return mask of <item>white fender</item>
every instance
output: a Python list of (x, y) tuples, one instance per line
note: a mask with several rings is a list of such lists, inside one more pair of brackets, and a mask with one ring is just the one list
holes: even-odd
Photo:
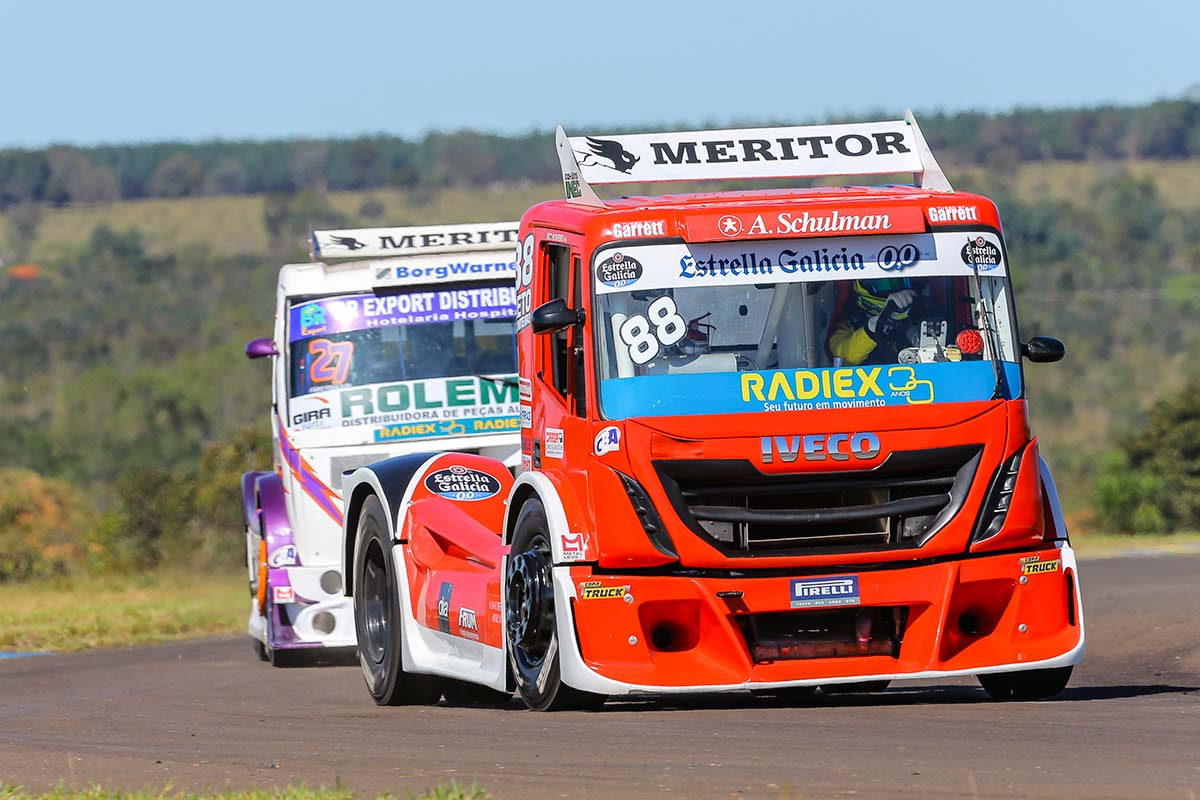
[(516, 479), (510, 493), (504, 521), (504, 544), (511, 544), (509, 533), (510, 526), (520, 512), (510, 500), (522, 486), (532, 486), (535, 494), (543, 504), (547, 519), (554, 563), (559, 564), (568, 561), (564, 558), (562, 546), (562, 536), (572, 534), (561, 499), (554, 484), (541, 472), (523, 472)]
[[(502, 691), (506, 688), (506, 666), (503, 646), (499, 648), (430, 629), (418, 623), (412, 611), (411, 594), (403, 546), (396, 543), (398, 536), (392, 511), (378, 479), (369, 468), (361, 468), (346, 478), (344, 484), (345, 490), (363, 483), (371, 485), (383, 505), (389, 538), (393, 542), (392, 551), (393, 566), (398, 577), (398, 602), (400, 607), (402, 668), (405, 672), (438, 675), (481, 684)], [(413, 492), (439, 455), (430, 458), (415, 472), (398, 507), (401, 512), (410, 505)], [(355, 562), (360, 541), (355, 541)]]

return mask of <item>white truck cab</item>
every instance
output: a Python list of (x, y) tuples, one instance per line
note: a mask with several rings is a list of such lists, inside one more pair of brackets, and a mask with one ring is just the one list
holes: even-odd
[(311, 263), (285, 265), (280, 271), (273, 337), (251, 341), (245, 350), (249, 358), (269, 357), (273, 363), (271, 416), (274, 470), (244, 474), (242, 482), (248, 569), (252, 598), (248, 627), (261, 657), (279, 665), (314, 648), (353, 647), (356, 643), (352, 604), (342, 595), (341, 540), (343, 505), (340, 493), (342, 473), (393, 456), (417, 452), (465, 451), (495, 458), (515, 469), (520, 460), (520, 427), (515, 349), (515, 249), (517, 222), (313, 232)]

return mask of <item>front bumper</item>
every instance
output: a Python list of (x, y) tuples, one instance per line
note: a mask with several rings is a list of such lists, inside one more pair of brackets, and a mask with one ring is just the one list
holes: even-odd
[(273, 649), (320, 647), (334, 648), (353, 647), (357, 644), (352, 601), (341, 593), (342, 583), (338, 568), (293, 566), (268, 570), (267, 617), (259, 614), (256, 607), (252, 607), (248, 626), (250, 635)]
[[(1076, 562), (1072, 548), (1063, 543), (1039, 550), (872, 571), (845, 570), (802, 579), (857, 578), (856, 597), (815, 598), (793, 598), (792, 577), (597, 576), (585, 567), (555, 567), (556, 607), (572, 611), (557, 617), (563, 679), (574, 688), (606, 694), (724, 691), (874, 680), (919, 679), (1075, 665), (1083, 658), (1085, 636)], [(820, 619), (850, 619), (850, 637), (834, 643), (805, 641)], [(777, 649), (764, 645), (757, 620), (796, 629), (801, 640)], [(860, 626), (856, 635), (853, 620), (874, 617), (875, 634)], [(863, 635), (887, 638), (886, 646)]]

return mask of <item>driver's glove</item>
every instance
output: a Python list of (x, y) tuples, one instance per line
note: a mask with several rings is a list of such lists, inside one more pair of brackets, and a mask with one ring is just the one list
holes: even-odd
[(914, 289), (902, 289), (888, 295), (884, 308), (884, 312), (869, 319), (867, 325), (868, 331), (875, 334), (879, 318), (885, 311), (891, 319), (897, 319), (905, 309), (909, 308), (915, 300), (917, 295)]

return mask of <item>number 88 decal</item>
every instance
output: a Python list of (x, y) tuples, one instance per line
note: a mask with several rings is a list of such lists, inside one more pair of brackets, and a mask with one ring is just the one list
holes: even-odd
[(686, 323), (679, 313), (672, 296), (662, 296), (650, 303), (647, 309), (648, 318), (640, 314), (629, 317), (620, 325), (619, 336), (628, 349), (628, 353), (632, 361), (638, 365), (644, 365), (659, 355), (662, 347), (673, 345), (682, 339), (686, 332)]

